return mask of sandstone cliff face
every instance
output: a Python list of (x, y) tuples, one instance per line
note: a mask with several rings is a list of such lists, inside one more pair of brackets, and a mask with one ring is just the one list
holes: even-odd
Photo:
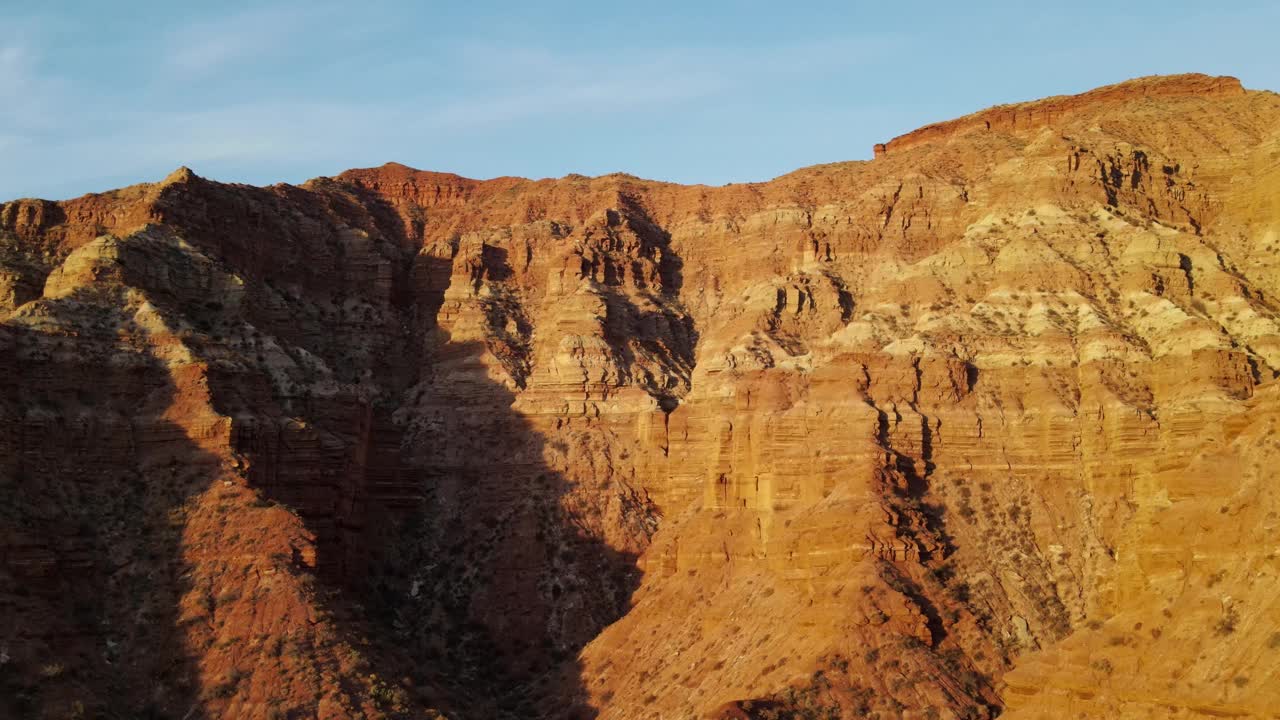
[(479, 181), (392, 165), (273, 188), (220, 185), (181, 169), (162, 182), (59, 203), (23, 200), (0, 205), (0, 488), (15, 500), (0, 511), (0, 676), (13, 717), (144, 713), (180, 717), (866, 717), (1267, 716), (1276, 705), (1275, 558), (1270, 545), (1280, 280), (1280, 99), (1221, 77), (1144, 78), (1076, 96), (998, 108), (919, 130), (878, 147), (876, 161), (817, 166), (760, 184), (692, 188), (622, 177)]

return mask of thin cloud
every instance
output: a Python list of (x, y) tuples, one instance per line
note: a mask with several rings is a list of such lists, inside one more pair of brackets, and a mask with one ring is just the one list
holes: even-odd
[(471, 44), (456, 49), (456, 71), (469, 84), (484, 91), (445, 102), (420, 117), (419, 121), (441, 129), (507, 124), (537, 116), (584, 112), (607, 113), (693, 102), (736, 91), (758, 92), (795, 74), (837, 72), (884, 53), (902, 42), (898, 36), (882, 35), (872, 39), (815, 41), (801, 46), (776, 48), (766, 52), (668, 50), (657, 53), (619, 50), (603, 55), (557, 53), (541, 48), (511, 47)]
[[(234, 62), (250, 59), (268, 49), (266, 33), (258, 32), (235, 31), (203, 36), (191, 41), (180, 39), (176, 40), (172, 51), (167, 60), (173, 69), (184, 73), (195, 72), (212, 72)], [(182, 35), (194, 34), (189, 30), (185, 30)]]
[(25, 47), (17, 45), (6, 45), (0, 48), (0, 98), (8, 100), (18, 97), (27, 84), (29, 75), (29, 52)]
[(232, 69), (236, 66), (272, 56), (288, 49), (298, 33), (315, 20), (316, 12), (303, 6), (275, 5), (256, 8), (228, 16), (185, 24), (166, 32), (163, 43), (165, 56), (164, 66), (170, 74), (214, 74)]
[(578, 62), (546, 56), (538, 64), (538, 71), (523, 70), (515, 80), (509, 77), (475, 82), (481, 91), (435, 103), (424, 99), (418, 122), (438, 130), (463, 130), (480, 126), (499, 126), (533, 118), (566, 114), (592, 113), (603, 114), (666, 106), (710, 97), (726, 89), (723, 73), (664, 60), (636, 62), (618, 58), (595, 58)]
[(15, 121), (28, 113), (23, 109), (32, 99), (37, 83), (35, 77), (34, 58), (30, 49), (22, 45), (0, 45), (0, 118), (9, 121)]

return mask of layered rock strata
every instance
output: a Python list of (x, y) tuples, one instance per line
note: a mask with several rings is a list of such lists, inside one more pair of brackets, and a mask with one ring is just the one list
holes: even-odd
[(1275, 556), (1270, 545), (1280, 280), (1280, 98), (1222, 77), (1143, 78), (1079, 95), (999, 108), (915, 131), (877, 148), (877, 160), (811, 167), (761, 184), (678, 187), (627, 176), (475, 180), (392, 165), (270, 188), (218, 184), (181, 169), (163, 181), (60, 203), (22, 200), (0, 205), (0, 486), (13, 501), (0, 510), (0, 711), (19, 718), (138, 714), (180, 717), (997, 717), (1268, 717), (1276, 705)]

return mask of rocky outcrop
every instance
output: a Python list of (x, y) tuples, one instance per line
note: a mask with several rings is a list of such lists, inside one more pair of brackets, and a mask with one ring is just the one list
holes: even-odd
[(624, 176), (475, 180), (388, 164), (293, 186), (224, 186), (181, 168), (161, 182), (60, 203), (22, 200), (0, 206), (0, 485), (13, 501), (0, 511), (0, 711), (23, 717), (107, 714), (263, 717), (936, 717), (1266, 716), (1277, 701), (1272, 688), (1268, 468), (1280, 351), (1274, 155), (1280, 144), (1280, 99), (1225, 78), (1175, 75), (988, 111), (896, 138), (876, 161), (809, 167), (766, 183), (690, 188)]
[(875, 157), (880, 157), (891, 152), (901, 152), (925, 144), (948, 141), (952, 138), (974, 130), (1008, 133), (1023, 133), (1062, 124), (1073, 116), (1088, 113), (1099, 114), (1113, 110), (1116, 103), (1131, 103), (1148, 99), (1179, 98), (1209, 98), (1239, 96), (1246, 93), (1237, 78), (1195, 74), (1168, 76), (1152, 76), (1094, 89), (1077, 95), (1052, 97), (1030, 102), (997, 106), (957, 119), (928, 125), (874, 146)]

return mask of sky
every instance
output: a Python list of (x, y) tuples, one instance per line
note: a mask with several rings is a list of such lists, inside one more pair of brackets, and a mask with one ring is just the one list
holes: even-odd
[(531, 2), (343, 0), (232, 2), (0, 0), (0, 200), (25, 197), (63, 198), (161, 178), (180, 165), (217, 180), (258, 184), (289, 182), (392, 162), (480, 178), (513, 175), (536, 178), (624, 172), (652, 179), (709, 184), (765, 180), (811, 164), (870, 158), (872, 145), (924, 125), (997, 104), (1080, 91), (1138, 76), (1182, 72), (1235, 75), (1249, 88), (1280, 90), (1280, 51), (1275, 50), (1280, 2), (1146, 2), (995, 3), (714, 1)]

